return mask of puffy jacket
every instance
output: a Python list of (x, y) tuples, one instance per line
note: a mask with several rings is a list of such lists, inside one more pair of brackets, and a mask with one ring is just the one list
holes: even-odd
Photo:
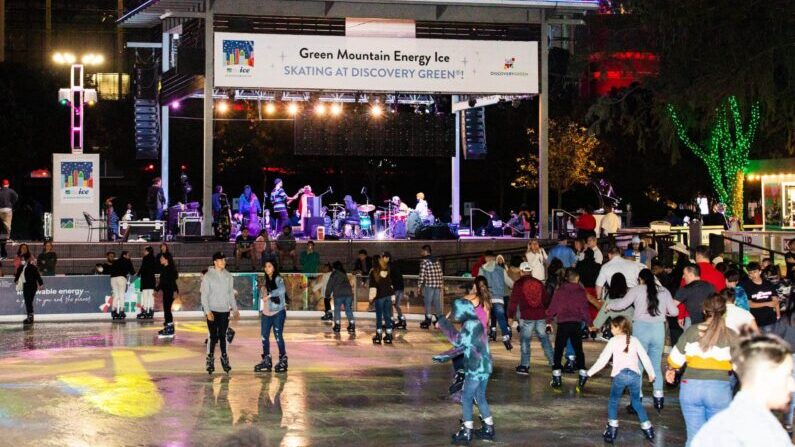
[(588, 302), (585, 289), (579, 284), (565, 282), (555, 292), (550, 305), (546, 312), (547, 322), (551, 323), (557, 317), (557, 324), (571, 322), (584, 322), (591, 326), (592, 320), (589, 310), (589, 302)]

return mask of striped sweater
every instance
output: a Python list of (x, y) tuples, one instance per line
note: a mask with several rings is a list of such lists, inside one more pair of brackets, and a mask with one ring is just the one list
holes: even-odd
[(680, 368), (686, 363), (688, 367), (683, 375), (683, 379), (704, 380), (729, 380), (729, 372), (732, 370), (730, 348), (736, 333), (730, 330), (730, 336), (719, 339), (715, 346), (704, 352), (699, 345), (699, 325), (692, 325), (686, 330), (672, 350), (668, 358), (668, 365), (676, 369)]

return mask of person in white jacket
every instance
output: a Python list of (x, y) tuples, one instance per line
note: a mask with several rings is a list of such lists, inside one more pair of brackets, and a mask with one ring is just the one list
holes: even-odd
[(547, 258), (547, 254), (544, 248), (540, 247), (539, 241), (537, 239), (533, 239), (528, 242), (527, 252), (525, 254), (525, 259), (532, 269), (532, 276), (540, 281), (544, 282), (546, 279), (546, 269), (545, 269)]

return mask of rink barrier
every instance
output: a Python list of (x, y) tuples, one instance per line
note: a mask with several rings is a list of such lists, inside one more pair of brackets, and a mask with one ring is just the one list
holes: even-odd
[[(113, 301), (111, 294), (110, 277), (106, 275), (87, 275), (65, 276), (45, 276), (43, 289), (38, 292), (33, 305), (37, 321), (93, 321), (110, 319), (109, 315)], [(300, 318), (320, 317), (323, 313), (323, 298), (325, 274), (282, 273), (289, 298), (288, 315)], [(180, 274), (178, 282), (180, 293), (176, 295), (172, 309), (176, 318), (201, 318), (200, 282), (202, 274)], [(236, 292), (236, 299), (242, 318), (255, 318), (258, 314), (260, 299), (257, 284), (264, 276), (259, 273), (232, 273)], [(13, 277), (0, 277), (0, 323), (18, 322), (25, 313), (23, 294), (16, 291)], [(408, 316), (420, 318), (424, 312), (423, 301), (417, 290), (417, 275), (404, 275), (405, 287), (401, 309)], [(353, 286), (355, 309), (358, 318), (374, 317), (374, 313), (369, 311), (368, 292), (366, 277), (348, 274)], [(461, 286), (471, 287), (472, 278), (454, 277), (444, 277), (443, 307), (448, 310), (451, 300), (464, 295), (465, 291)], [(134, 276), (126, 293), (124, 308), (129, 320), (134, 319), (140, 308), (140, 279)], [(155, 294), (155, 314), (162, 317), (162, 296)]]

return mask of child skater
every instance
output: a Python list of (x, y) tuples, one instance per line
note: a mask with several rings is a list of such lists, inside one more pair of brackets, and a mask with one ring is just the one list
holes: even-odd
[[(640, 372), (638, 359), (642, 364), (652, 384), (655, 376), (651, 361), (638, 339), (632, 336), (632, 326), (630, 321), (622, 316), (616, 316), (611, 323), (612, 337), (594, 364), (587, 372), (587, 377), (591, 377), (604, 368), (612, 356), (612, 382), (608, 406), (608, 423), (603, 434), (604, 442), (612, 444), (618, 435), (618, 408), (620, 399), (625, 389), (629, 389), (631, 404), (638, 416), (644, 436), (651, 442), (655, 436), (653, 427), (641, 402), (640, 396), (642, 373)], [(581, 387), (586, 384), (583, 380)]]
[[(461, 331), (456, 330), (450, 320), (443, 316), (439, 318), (437, 326), (453, 345), (452, 349), (433, 357), (434, 362), (444, 362), (463, 354), (465, 379), (461, 396), (462, 414), (462, 425), (457, 433), (451, 436), (454, 445), (469, 445), (473, 437), (485, 440), (494, 440), (495, 434), (493, 419), (486, 398), (486, 392), (488, 381), (493, 369), (491, 356), (489, 350), (487, 334), (472, 302), (466, 299), (456, 299), (453, 304), (450, 316), (452, 320), (461, 323)], [(481, 418), (481, 428), (473, 432), (473, 406), (476, 402), (478, 406)]]

